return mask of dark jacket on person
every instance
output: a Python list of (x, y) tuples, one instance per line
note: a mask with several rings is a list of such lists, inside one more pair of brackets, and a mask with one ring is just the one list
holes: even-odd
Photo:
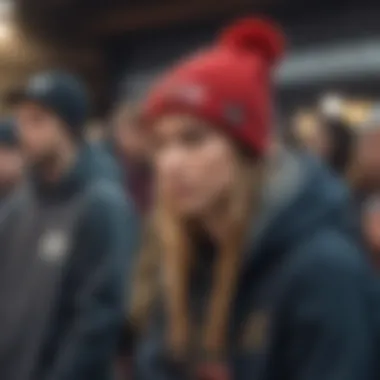
[(95, 151), (86, 147), (82, 150), (73, 169), (57, 185), (48, 185), (36, 178), (18, 194), (14, 209), (8, 218), (0, 224), (1, 265), (0, 270), (0, 379), (5, 380), (104, 380), (109, 378), (118, 338), (124, 319), (124, 281), (138, 238), (138, 224), (131, 200), (126, 198), (118, 183), (106, 172), (107, 166)]
[[(86, 144), (85, 149), (91, 152), (92, 155), (96, 158), (99, 163), (100, 169), (104, 174), (108, 178), (117, 182), (123, 186), (123, 174), (122, 169), (119, 164), (115, 159), (111, 151), (109, 150), (108, 145), (90, 143), (92, 144)], [(130, 193), (127, 191), (125, 196), (129, 197)]]
[[(262, 216), (253, 222), (243, 253), (243, 262), (235, 299), (230, 309), (229, 343), (227, 347), (226, 362), (232, 372), (232, 380), (371, 380), (375, 378), (375, 363), (378, 359), (376, 349), (376, 329), (377, 297), (372, 274), (356, 241), (356, 235), (352, 235), (353, 227), (347, 192), (344, 186), (318, 163), (309, 158), (297, 157), (285, 152), (275, 167), (268, 186), (264, 193)], [(165, 314), (159, 311), (161, 302), (158, 307), (136, 349), (135, 374), (137, 380), (164, 380), (186, 378), (185, 374), (178, 371), (178, 365), (171, 359), (165, 344)], [(211, 281), (212, 248), (200, 251), (201, 262), (190, 293), (193, 317), (193, 321), (198, 320), (204, 312)]]

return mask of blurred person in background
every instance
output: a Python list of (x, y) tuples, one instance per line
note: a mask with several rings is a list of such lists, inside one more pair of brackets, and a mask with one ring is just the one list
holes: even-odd
[(325, 157), (325, 161), (331, 169), (345, 179), (349, 168), (353, 157), (356, 136), (351, 126), (350, 126), (341, 119), (325, 119), (324, 123), (324, 127), (328, 136), (329, 144), (328, 151)]
[(369, 249), (371, 261), (373, 263), (374, 267), (379, 274), (380, 272), (380, 195), (377, 194), (372, 196), (364, 202), (362, 209), (362, 217), (363, 231), (365, 242)]
[(326, 134), (322, 127), (320, 118), (314, 113), (310, 111), (308, 112), (298, 112), (292, 119), (290, 126), (290, 137), (291, 141), (295, 147), (305, 150), (319, 157), (323, 157), (327, 154), (328, 144), (328, 139)]
[(15, 189), (19, 186), (23, 178), (24, 171), (23, 169), (24, 165), (15, 123), (12, 119), (2, 119), (0, 122), (0, 211), (4, 204), (6, 204), (12, 194), (14, 194)]
[(143, 129), (140, 122), (140, 112), (137, 105), (126, 103), (121, 103), (115, 112), (112, 122), (112, 131), (109, 149), (119, 164), (123, 173), (122, 176), (127, 190), (132, 196), (136, 204), (139, 208), (141, 212), (145, 212), (148, 207), (150, 199), (151, 173), (148, 154), (147, 140)]
[(338, 175), (345, 177), (350, 166), (355, 144), (355, 133), (349, 125), (340, 118), (336, 117), (329, 117), (315, 114), (313, 119), (295, 119), (293, 126), (294, 130), (293, 135), (296, 145), (320, 158)]
[(370, 380), (375, 378), (374, 368), (376, 360), (372, 290), (372, 274), (349, 231), (347, 212), (348, 192), (331, 172), (310, 157), (297, 156), (271, 144), (273, 99), (271, 92), (272, 68), (283, 52), (283, 36), (269, 23), (254, 19), (245, 19), (227, 29), (213, 47), (181, 63), (157, 83), (148, 98), (143, 117), (150, 134), (157, 194), (152, 209), (152, 225), (137, 269), (128, 320), (140, 333), (135, 346), (136, 375), (138, 379), (261, 380), (277, 379), (288, 380)]
[(351, 126), (346, 123), (345, 121), (340, 118), (331, 118), (325, 117), (321, 119), (321, 124), (320, 122), (321, 133), (325, 135), (325, 144), (324, 153), (322, 157), (323, 161), (337, 174), (344, 178), (347, 176), (347, 173), (351, 163), (355, 145), (355, 134)]
[(356, 135), (354, 131), (354, 127), (345, 121), (344, 116), (344, 109), (346, 102), (343, 96), (331, 93), (323, 96), (319, 102), (317, 109), (319, 121), (322, 131), (321, 133), (325, 135), (325, 153), (323, 157), (331, 169), (345, 179), (346, 177), (352, 161), (356, 139)]
[(10, 215), (0, 226), (1, 263), (0, 286), (0, 299), (3, 305), (0, 309), (0, 379), (5, 380), (103, 380), (109, 378), (124, 315), (125, 274), (137, 237), (137, 224), (131, 204), (127, 204), (121, 187), (107, 173), (108, 168), (95, 150), (86, 148), (83, 137), (88, 111), (88, 98), (83, 86), (75, 77), (63, 72), (53, 71), (39, 74), (31, 78), (26, 87), (12, 97), (22, 149), (29, 165), (30, 180)]

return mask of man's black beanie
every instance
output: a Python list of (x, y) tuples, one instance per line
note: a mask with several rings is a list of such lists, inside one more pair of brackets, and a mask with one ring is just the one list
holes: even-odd
[(85, 87), (79, 79), (68, 73), (61, 71), (49, 71), (40, 73), (30, 78), (26, 86), (22, 89), (11, 92), (8, 97), (8, 101), (12, 104), (19, 104), (25, 101), (32, 101), (45, 107), (56, 114), (62, 120), (63, 120), (74, 136), (82, 136), (85, 123), (89, 115), (89, 98)]

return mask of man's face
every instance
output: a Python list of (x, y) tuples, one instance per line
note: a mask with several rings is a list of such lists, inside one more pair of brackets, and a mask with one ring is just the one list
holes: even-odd
[(58, 117), (47, 109), (33, 102), (26, 102), (19, 105), (16, 111), (16, 119), (19, 130), (20, 141), (22, 150), (28, 162), (33, 165), (37, 165), (46, 161), (55, 156), (61, 141), (65, 138), (64, 127)]
[(22, 177), (23, 173), (23, 161), (21, 152), (19, 148), (11, 146), (4, 145), (0, 145), (0, 193), (4, 193), (11, 189), (18, 184)]

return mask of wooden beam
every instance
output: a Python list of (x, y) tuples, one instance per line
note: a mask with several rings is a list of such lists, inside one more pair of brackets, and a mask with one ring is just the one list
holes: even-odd
[(185, 22), (209, 18), (211, 16), (218, 16), (238, 12), (244, 9), (251, 9), (254, 4), (254, 0), (197, 0), (181, 1), (177, 0), (177, 3), (171, 3), (158, 6), (142, 6), (133, 8), (115, 9), (106, 14), (101, 15), (89, 26), (92, 33), (96, 35), (106, 36), (124, 33), (126, 32), (140, 30), (151, 28), (156, 28), (178, 24)]

